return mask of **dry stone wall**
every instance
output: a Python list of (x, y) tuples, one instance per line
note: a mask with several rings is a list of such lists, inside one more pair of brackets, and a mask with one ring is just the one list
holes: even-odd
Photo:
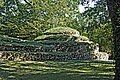
[(0, 57), (1, 59), (16, 60), (91, 60), (95, 59), (100, 60), (108, 60), (108, 56), (107, 53), (99, 52), (99, 46), (94, 43), (90, 41), (89, 40), (88, 38), (84, 36), (80, 36), (78, 31), (70, 28), (64, 28), (59, 27), (57, 28), (51, 29), (46, 31), (45, 34), (45, 35), (40, 36), (34, 39), (37, 41), (33, 41), (21, 40), (2, 36), (0, 40), (4, 42), (2, 43), (0, 43)]
[(91, 60), (96, 58), (97, 57), (93, 57), (96, 55), (93, 56), (92, 52), (93, 52), (95, 48), (93, 47), (95, 47), (93, 43), (83, 42), (64, 42), (60, 43), (54, 42), (55, 43), (51, 42), (53, 43), (44, 43), (44, 45), (42, 46), (24, 46), (8, 45), (1, 45), (0, 48), (1, 54), (0, 58), (11, 60), (24, 60), (22, 61), (27, 60), (61, 60), (59, 61), (64, 60)]

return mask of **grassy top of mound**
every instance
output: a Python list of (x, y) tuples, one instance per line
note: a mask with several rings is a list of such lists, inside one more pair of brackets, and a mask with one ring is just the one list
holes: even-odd
[(45, 35), (39, 36), (36, 38), (35, 39), (36, 41), (41, 40), (52, 40), (55, 41), (53, 40), (61, 41), (65, 41), (71, 37), (69, 35), (65, 35), (59, 34), (54, 35), (50, 34), (52, 35)]
[(90, 39), (84, 36), (80, 36), (78, 37), (66, 35), (61, 34), (51, 35), (53, 34), (49, 35), (43, 35), (39, 36), (33, 40), (38, 41), (46, 41), (44, 40), (49, 41), (72, 41), (81, 42), (86, 41), (91, 42), (88, 40)]
[(55, 27), (57, 28), (53, 28), (48, 30), (43, 33), (45, 34), (37, 37), (38, 38), (33, 39), (37, 41), (43, 40), (56, 41), (73, 41), (80, 42), (85, 41), (89, 41), (89, 39), (88, 38), (84, 36), (80, 36), (78, 31), (74, 29), (67, 27)]
[(55, 27), (57, 28), (52, 28), (44, 32), (44, 34), (64, 34), (78, 37), (79, 36), (79, 32), (77, 30), (67, 27)]

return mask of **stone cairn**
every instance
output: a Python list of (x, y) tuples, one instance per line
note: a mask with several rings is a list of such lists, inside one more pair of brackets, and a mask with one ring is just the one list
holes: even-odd
[[(48, 30), (44, 33), (45, 34), (36, 38), (35, 37), (35, 41), (32, 41), (28, 43), (27, 41), (17, 40), (17, 41), (13, 39), (9, 42), (17, 42), (21, 44), (11, 44), (7, 42), (3, 44), (0, 44), (0, 58), (2, 59), (13, 60), (24, 61), (29, 60), (38, 61), (51, 60), (55, 61), (57, 60), (61, 61), (68, 60), (95, 60), (93, 59), (102, 60), (108, 60), (108, 56), (107, 53), (105, 53), (99, 52), (98, 45), (97, 45), (90, 41), (89, 40), (87, 37), (81, 36), (80, 37), (79, 32), (73, 29), (66, 27), (59, 27), (55, 28)], [(23, 45), (25, 44), (29, 44), (29, 43), (33, 45)], [(37, 44), (34, 44), (35, 43)]]

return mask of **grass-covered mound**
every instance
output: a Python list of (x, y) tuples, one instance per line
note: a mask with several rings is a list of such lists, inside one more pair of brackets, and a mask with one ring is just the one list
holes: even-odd
[(52, 28), (44, 32), (44, 34), (62, 34), (74, 36), (78, 37), (79, 36), (79, 32), (76, 30), (69, 27), (55, 27), (57, 28)]
[(54, 35), (50, 34), (52, 35), (45, 35), (37, 36), (39, 37), (35, 38), (35, 41), (43, 41), (41, 40), (48, 41), (73, 41), (80, 42), (85, 41), (92, 42), (88, 40), (90, 39), (86, 38), (88, 37), (82, 36), (77, 37), (68, 35), (58, 34)]
[[(72, 41), (60, 41), (62, 40), (58, 41), (55, 40), (51, 41), (52, 40), (44, 41), (45, 40), (39, 41), (34, 41), (24, 40), (16, 38), (9, 37), (4, 35), (0, 35), (0, 51), (3, 51), (1, 52), (0, 53), (0, 58), (2, 58), (10, 60), (17, 60), (15, 59), (20, 60), (65, 60), (70, 59), (68, 60), (77, 59), (84, 59), (82, 58), (87, 59), (79, 55), (86, 52), (90, 50), (86, 48), (86, 47), (90, 45), (89, 44), (88, 42), (84, 42), (78, 43), (74, 41), (70, 42)], [(83, 47), (84, 45), (85, 49), (83, 48), (84, 49), (83, 51), (81, 47), (82, 45)], [(79, 49), (80, 47), (81, 49)], [(85, 56), (84, 54), (83, 56)], [(75, 57), (76, 56), (78, 57)]]
[[(25, 60), (58, 60), (89, 60), (94, 59), (93, 56), (97, 56), (92, 54), (94, 52), (95, 48), (95, 44), (92, 42), (86, 37), (78, 35), (79, 33), (75, 30), (70, 28), (64, 27), (58, 27), (58, 29), (56, 28), (51, 29), (46, 31), (45, 34), (45, 35), (40, 36), (34, 39), (38, 41), (32, 41), (19, 39), (6, 36), (4, 36), (0, 35), (0, 51), (10, 51), (9, 53), (7, 52), (1, 52), (1, 58), (4, 58), (9, 60), (13, 60), (23, 57), (19, 60), (24, 60), (22, 59), (24, 58), (28, 58), (30, 59), (23, 59)], [(20, 54), (19, 56), (13, 53), (15, 51), (19, 52), (17, 54), (21, 53)], [(102, 61), (104, 57), (103, 57), (99, 59), (102, 59)], [(22, 53), (26, 55), (21, 55)], [(78, 34), (77, 35), (77, 36), (74, 35)], [(13, 51), (12, 54), (11, 51), (12, 51)], [(31, 57), (32, 55), (32, 59)], [(71, 32), (72, 31), (74, 32)]]
[(85, 41), (89, 41), (89, 39), (88, 38), (84, 36), (80, 36), (79, 32), (77, 30), (67, 27), (55, 27), (57, 28), (53, 28), (48, 30), (44, 32), (44, 35), (39, 36), (36, 38), (34, 39), (37, 41), (43, 40), (54, 41), (78, 41), (76, 42)]
[(78, 36), (79, 38), (79, 32), (77, 30), (67, 27), (55, 27), (57, 28), (53, 28), (48, 30), (44, 32), (44, 35), (40, 36), (39, 36), (36, 38), (34, 39), (37, 41), (43, 40), (54, 41), (69, 41), (77, 38)]
[[(91, 41), (88, 40), (90, 39), (84, 36), (81, 36), (77, 30), (67, 27), (55, 27), (57, 28), (53, 28), (48, 30), (44, 32), (44, 35), (40, 36), (39, 36), (36, 38), (34, 39), (37, 41), (47, 41), (53, 43), (52, 47), (53, 46), (57, 44), (56, 43), (57, 41), (59, 44), (58, 43), (57, 46), (50, 48), (57, 53), (58, 51), (67, 52), (74, 52), (80, 54), (76, 56), (84, 55), (86, 56), (83, 56), (87, 58), (86, 59), (92, 59), (91, 56), (91, 55), (94, 56), (95, 59), (100, 59), (105, 60), (103, 59), (107, 60), (108, 58), (108, 57), (107, 53), (106, 53), (102, 55), (96, 54), (95, 48), (96, 49), (97, 49), (95, 43), (94, 43)], [(96, 53), (99, 53), (99, 50), (97, 50), (98, 52)], [(85, 58), (82, 58), (80, 59), (85, 59)], [(61, 43), (59, 43), (59, 42), (63, 42)]]

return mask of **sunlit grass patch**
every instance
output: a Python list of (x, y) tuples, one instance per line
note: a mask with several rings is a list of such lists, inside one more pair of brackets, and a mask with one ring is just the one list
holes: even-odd
[(112, 80), (114, 76), (114, 66), (113, 61), (109, 62), (110, 61), (78, 61), (74, 60), (73, 62), (72, 60), (70, 61), (61, 62), (57, 61), (42, 61), (44, 62), (36, 61), (1, 61), (0, 64), (0, 77), (1, 79), (10, 80), (56, 80), (57, 77), (57, 80)]

